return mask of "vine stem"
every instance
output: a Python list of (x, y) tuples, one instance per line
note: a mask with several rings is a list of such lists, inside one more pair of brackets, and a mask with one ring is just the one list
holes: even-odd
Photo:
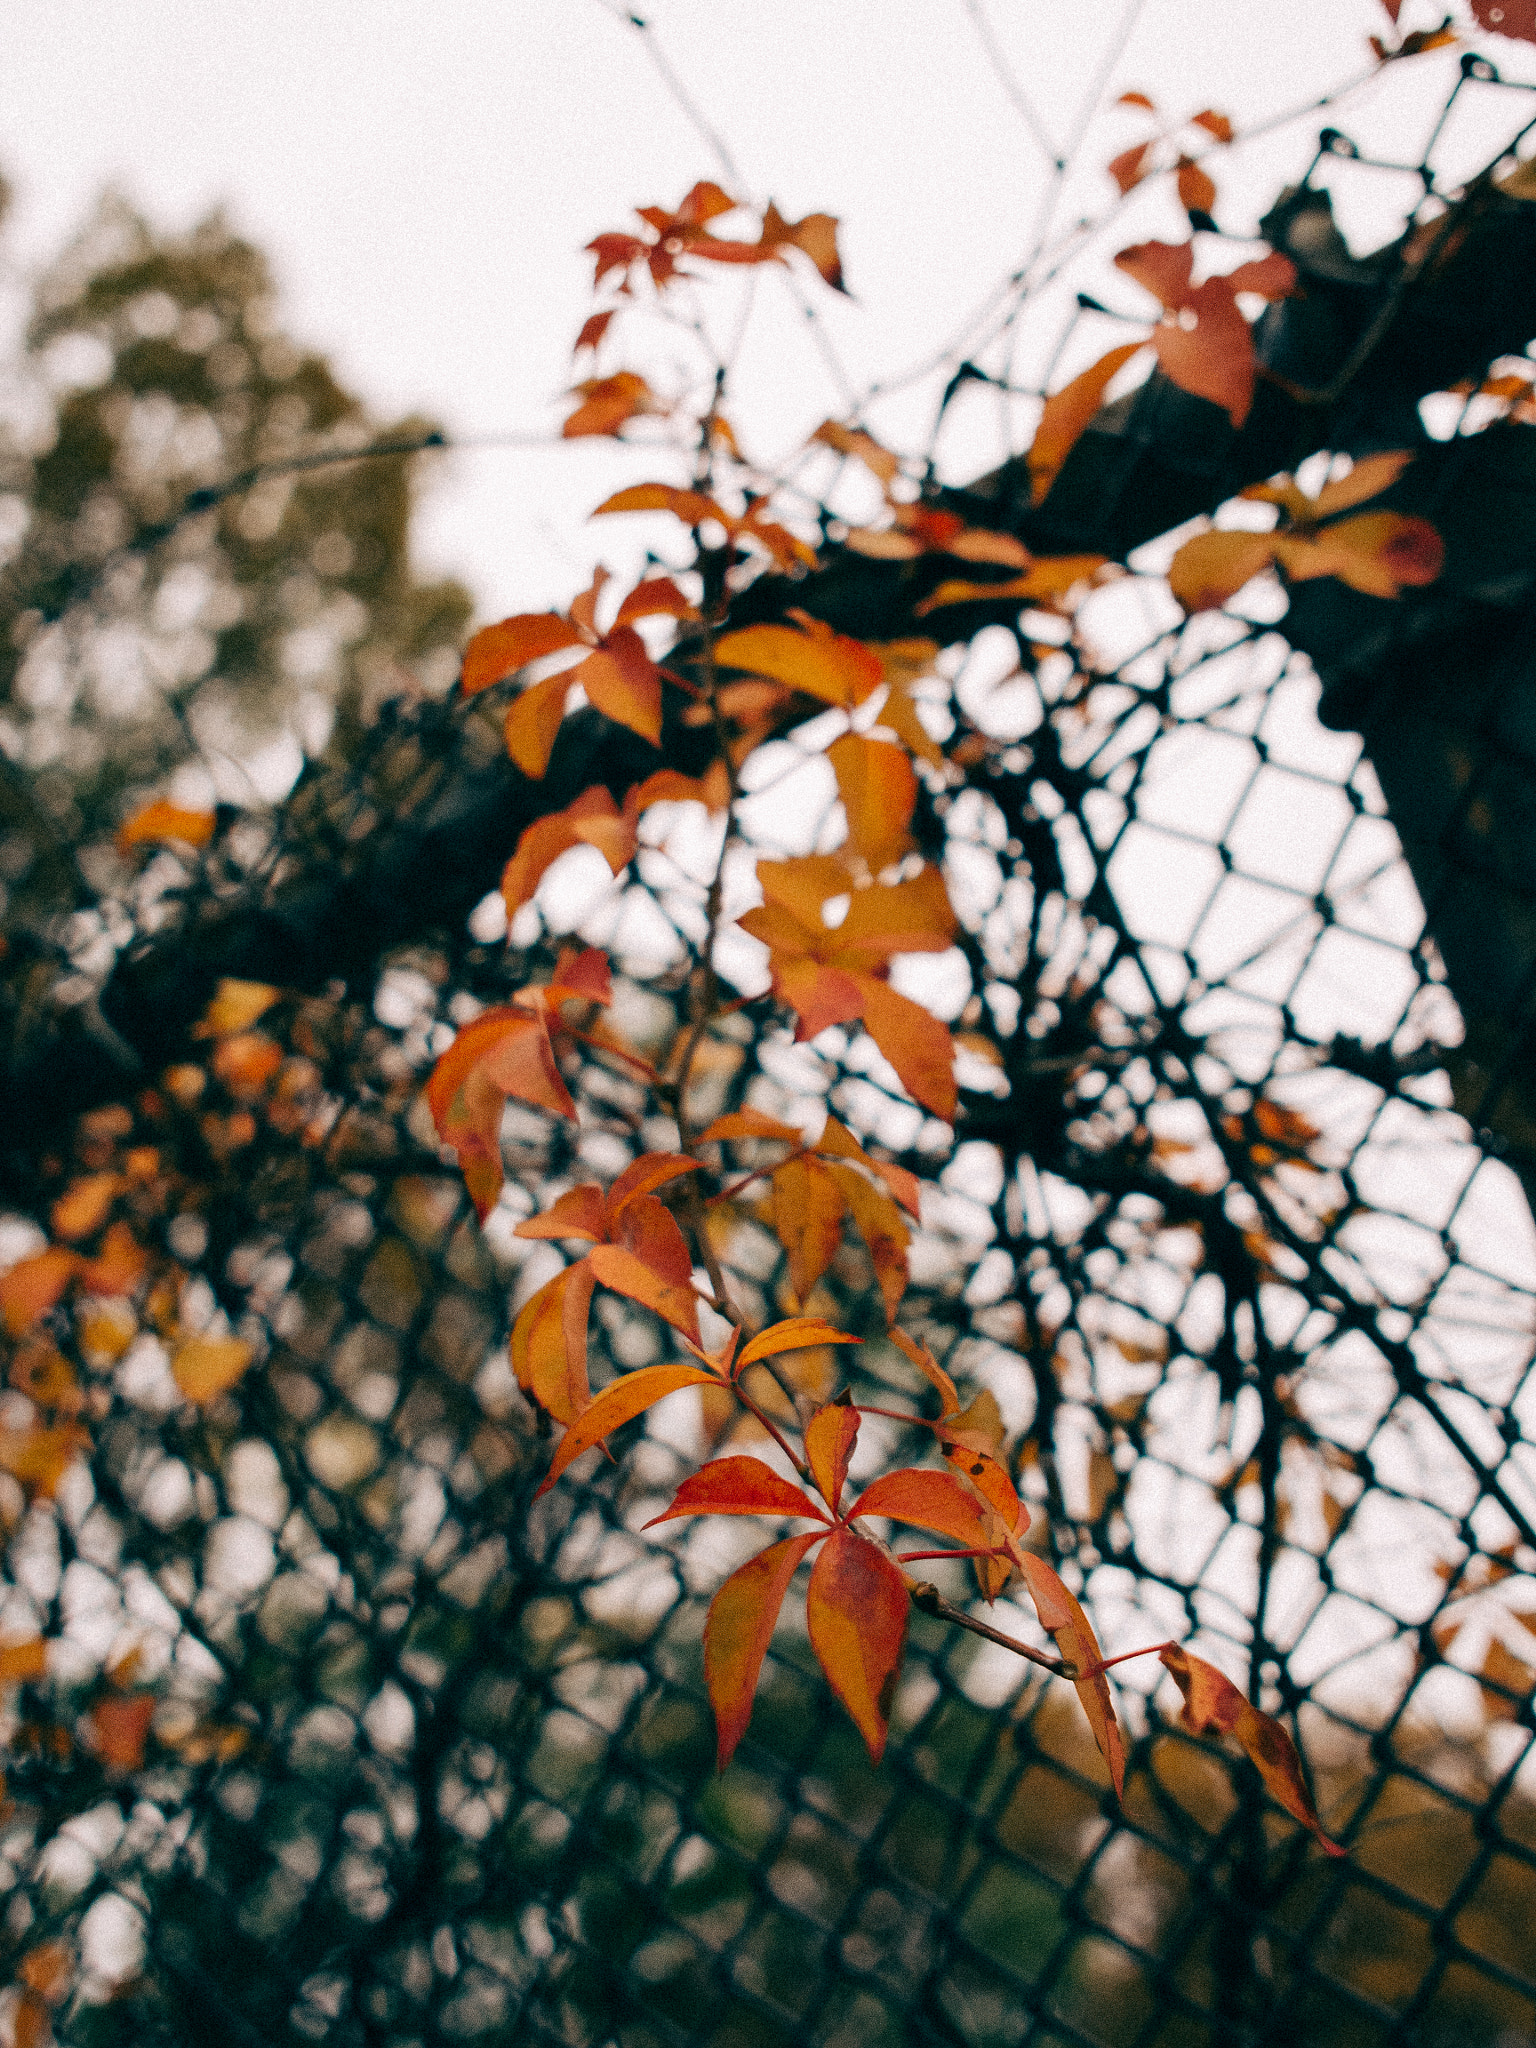
[(1030, 1646), (975, 1618), (962, 1609), (943, 1599), (935, 1586), (928, 1582), (919, 1582), (908, 1587), (912, 1604), (925, 1612), (1009, 1650), (1056, 1676), (1071, 1677), (1074, 1673), (1063, 1660)]

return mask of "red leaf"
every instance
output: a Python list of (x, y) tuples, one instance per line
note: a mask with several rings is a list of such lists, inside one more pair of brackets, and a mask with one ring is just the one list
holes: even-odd
[(592, 314), (581, 328), (573, 350), (574, 355), (586, 348), (597, 349), (615, 315), (616, 308)]
[(733, 1574), (723, 1584), (711, 1604), (704, 1631), (704, 1657), (706, 1680), (717, 1723), (719, 1768), (724, 1769), (747, 1728), (760, 1671), (787, 1589), (799, 1564), (823, 1533), (815, 1531), (776, 1543)]
[(847, 1513), (849, 1519), (862, 1515), (878, 1516), (948, 1536), (964, 1547), (987, 1548), (994, 1541), (976, 1501), (956, 1477), (941, 1471), (905, 1469), (876, 1478)]
[(548, 1490), (575, 1458), (669, 1394), (689, 1386), (719, 1386), (719, 1376), (698, 1366), (679, 1363), (644, 1368), (628, 1373), (604, 1388), (565, 1433), (538, 1494)]
[(838, 1529), (829, 1537), (815, 1564), (807, 1594), (807, 1623), (812, 1646), (829, 1681), (863, 1735), (873, 1761), (880, 1761), (904, 1649), (909, 1611), (908, 1592), (901, 1572), (872, 1544), (848, 1529)]
[(1180, 202), (1188, 212), (1210, 215), (1215, 207), (1217, 195), (1214, 182), (1200, 166), (1187, 157), (1180, 157), (1177, 169), (1177, 189)]
[(543, 1014), (513, 1005), (487, 1011), (462, 1030), (434, 1068), (424, 1092), (440, 1136), (457, 1151), (465, 1181), (483, 1223), (495, 1203), (503, 1179), (499, 1133), (504, 1100), (510, 1096), (574, 1120), (575, 1107), (556, 1066)]
[(1299, 1758), (1289, 1735), (1277, 1721), (1255, 1708), (1218, 1669), (1179, 1646), (1167, 1644), (1160, 1653), (1160, 1660), (1177, 1681), (1186, 1701), (1179, 1718), (1188, 1731), (1199, 1736), (1213, 1728), (1234, 1735), (1253, 1761), (1272, 1796), (1309, 1830), (1331, 1856), (1341, 1857), (1348, 1853), (1325, 1834), (1302, 1777)]
[(843, 1400), (818, 1408), (803, 1431), (806, 1458), (818, 1488), (834, 1514), (839, 1513), (839, 1502), (859, 1429), (858, 1411)]
[(1082, 1607), (1054, 1571), (1044, 1560), (1025, 1550), (1015, 1557), (1035, 1604), (1042, 1626), (1053, 1636), (1060, 1654), (1080, 1675), (1073, 1680), (1099, 1748), (1109, 1768), (1117, 1798), (1123, 1794), (1125, 1752), (1108, 1683), (1102, 1669), (1102, 1653)]
[(674, 1518), (699, 1514), (810, 1516), (824, 1523), (828, 1520), (823, 1509), (797, 1487), (781, 1477), (759, 1459), (748, 1456), (733, 1456), (708, 1463), (679, 1486), (669, 1509), (643, 1526), (650, 1527)]
[(1480, 27), (1510, 38), (1536, 42), (1536, 0), (1471, 0), (1472, 12)]

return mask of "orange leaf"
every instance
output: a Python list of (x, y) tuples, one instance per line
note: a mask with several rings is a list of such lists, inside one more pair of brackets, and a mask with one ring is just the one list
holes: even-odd
[(68, 1989), (72, 1976), (72, 1959), (68, 1944), (54, 1939), (29, 1950), (20, 1960), (16, 1974), (28, 1990), (46, 2003), (57, 2004)]
[[(1369, 500), (1392, 486), (1415, 458), (1412, 451), (1403, 450), (1376, 454), (1358, 459), (1346, 476), (1324, 485), (1313, 501), (1304, 501), (1309, 516), (1314, 521), (1324, 519)], [(1243, 495), (1259, 496), (1259, 489)]]
[(583, 1184), (559, 1196), (549, 1210), (524, 1220), (515, 1228), (514, 1236), (525, 1239), (551, 1239), (584, 1238), (594, 1243), (605, 1242), (609, 1235), (609, 1219), (607, 1205), (602, 1189), (595, 1184)]
[(852, 708), (862, 703), (884, 679), (879, 658), (865, 643), (835, 632), (825, 623), (802, 616), (803, 627), (774, 624), (751, 626), (724, 635), (716, 642), (715, 655), (719, 665), (762, 675), (840, 707)]
[(904, 1650), (909, 1610), (908, 1592), (901, 1572), (874, 1545), (848, 1529), (834, 1530), (816, 1561), (807, 1593), (807, 1624), (812, 1646), (830, 1683), (864, 1737), (873, 1761), (878, 1762), (883, 1754), (890, 1711)]
[(1193, 161), (1187, 157), (1180, 157), (1177, 169), (1177, 189), (1180, 202), (1187, 212), (1210, 215), (1216, 203), (1217, 193), (1213, 180)]
[(584, 792), (563, 810), (538, 819), (524, 830), (502, 877), (501, 891), (510, 916), (533, 896), (544, 873), (566, 850), (583, 843), (597, 847), (616, 876), (633, 856), (635, 845), (634, 817), (621, 814), (608, 789), (599, 785)]
[(35, 1324), (56, 1304), (83, 1264), (78, 1254), (57, 1246), (51, 1247), (20, 1261), (0, 1277), (0, 1316), (11, 1335), (20, 1335)]
[(499, 1133), (504, 1100), (510, 1096), (574, 1120), (575, 1107), (556, 1066), (543, 1013), (512, 1006), (503, 1006), (484, 1013), (463, 1029), (433, 1069), (424, 1093), (441, 1138), (455, 1150), (482, 1223), (494, 1205), (503, 1179)]
[(821, 1318), (812, 1316), (790, 1318), (776, 1323), (748, 1341), (736, 1362), (737, 1373), (758, 1360), (793, 1351), (829, 1344), (860, 1344), (864, 1340), (841, 1332)]
[(905, 749), (884, 741), (850, 733), (839, 738), (827, 750), (848, 820), (848, 845), (875, 874), (901, 858), (912, 846), (909, 826), (916, 798), (916, 779)]
[(1179, 1718), (1187, 1731), (1199, 1736), (1213, 1728), (1234, 1735), (1254, 1763), (1272, 1796), (1312, 1833), (1329, 1855), (1342, 1856), (1347, 1853), (1324, 1833), (1302, 1777), (1299, 1759), (1292, 1740), (1278, 1721), (1256, 1709), (1218, 1669), (1179, 1646), (1169, 1644), (1160, 1651), (1160, 1660), (1177, 1681), (1186, 1701)]
[(1382, 598), (1395, 598), (1403, 587), (1421, 587), (1437, 579), (1444, 562), (1444, 545), (1434, 527), (1422, 518), (1386, 512), (1360, 514), (1308, 535), (1274, 535), (1273, 552), (1290, 579), (1299, 581), (1329, 575), (1364, 593)]
[(947, 1028), (926, 1009), (872, 976), (859, 974), (854, 977), (863, 996), (863, 1019), (866, 1029), (908, 1093), (935, 1116), (953, 1123), (958, 1100), (953, 1071), (953, 1041)]
[[(597, 1279), (605, 1286), (641, 1303), (697, 1342), (698, 1338), (697, 1299), (690, 1284), (682, 1284), (657, 1271), (650, 1255), (643, 1257), (621, 1245), (597, 1246), (588, 1258)], [(653, 1204), (676, 1235), (680, 1246), (683, 1241), (675, 1223), (658, 1202)], [(651, 1241), (652, 1255), (655, 1249), (654, 1237)], [(629, 1211), (626, 1220), (636, 1212)]]
[(1155, 102), (1143, 92), (1131, 90), (1120, 94), (1114, 104), (1137, 107), (1149, 112), (1156, 112)]
[(210, 1061), (211, 1070), (236, 1099), (250, 1101), (262, 1094), (281, 1066), (284, 1056), (282, 1047), (264, 1032), (248, 1031), (221, 1038)]
[(527, 1300), (514, 1323), (510, 1344), (511, 1363), (518, 1382), (555, 1420), (569, 1427), (592, 1400), (587, 1373), (587, 1319), (595, 1278), (585, 1258), (556, 1275)]
[(904, 1209), (915, 1218), (920, 1218), (920, 1183), (916, 1175), (889, 1162), (875, 1159), (862, 1148), (838, 1119), (828, 1115), (822, 1133), (812, 1150), (822, 1156), (853, 1160), (866, 1167), (883, 1181)]
[(201, 849), (212, 840), (216, 819), (211, 811), (195, 811), (178, 807), (165, 800), (157, 800), (137, 811), (118, 829), (115, 842), (119, 853), (126, 855), (136, 845), (146, 843), (177, 842)]
[(121, 1176), (111, 1171), (75, 1179), (55, 1202), (49, 1215), (54, 1237), (68, 1241), (76, 1241), (93, 1235), (104, 1223), (119, 1192), (124, 1184)]
[(1186, 540), (1176, 552), (1168, 570), (1169, 586), (1175, 598), (1188, 614), (1222, 607), (1271, 562), (1276, 552), (1277, 536), (1271, 533), (1214, 529)]
[(255, 1357), (254, 1346), (243, 1340), (228, 1336), (196, 1335), (177, 1345), (172, 1358), (172, 1374), (185, 1398), (201, 1405), (216, 1399), (239, 1381)]
[(247, 1030), (280, 999), (281, 990), (271, 985), (226, 977), (219, 981), (214, 998), (190, 1034), (193, 1038), (220, 1037)]
[(900, 471), (899, 459), (873, 439), (865, 430), (850, 428), (828, 419), (810, 437), (811, 442), (826, 445), (844, 456), (858, 459), (887, 487), (894, 482)]
[(0, 1468), (12, 1473), (28, 1494), (52, 1498), (60, 1480), (78, 1456), (90, 1448), (90, 1438), (83, 1428), (71, 1420), (46, 1428), (0, 1429)]
[[(781, 257), (783, 248), (794, 247), (807, 257), (824, 281), (835, 290), (844, 291), (842, 267), (836, 244), (837, 217), (822, 213), (811, 214), (794, 223), (786, 221), (771, 200), (765, 208), (759, 246), (765, 256)], [(720, 245), (702, 247), (697, 253), (715, 256)]]
[(1125, 150), (1109, 161), (1105, 167), (1123, 195), (1129, 193), (1146, 174), (1147, 160), (1154, 144), (1150, 140)]
[(703, 803), (712, 814), (729, 809), (731, 797), (729, 772), (724, 761), (717, 758), (702, 777), (689, 777), (674, 769), (661, 769), (646, 778), (629, 793), (625, 803), (639, 813), (656, 803), (693, 801)]
[(920, 617), (953, 604), (1014, 601), (1054, 607), (1080, 584), (1087, 582), (1104, 564), (1104, 556), (1090, 555), (1065, 557), (1043, 557), (1034, 561), (1025, 575), (993, 584), (962, 580), (944, 581), (913, 609)]
[(605, 378), (588, 380), (573, 386), (573, 393), (583, 400), (561, 426), (563, 438), (615, 435), (620, 427), (635, 416), (665, 412), (644, 378), (633, 371), (622, 371)]
[(722, 1585), (711, 1604), (703, 1633), (706, 1682), (717, 1721), (719, 1768), (724, 1769), (747, 1728), (760, 1671), (790, 1580), (811, 1547), (821, 1539), (821, 1532), (815, 1531), (776, 1543), (730, 1576)]
[(670, 577), (659, 577), (641, 582), (622, 601), (614, 622), (616, 627), (626, 625), (638, 618), (665, 615), (686, 619), (697, 619), (697, 609)]
[(816, 1159), (801, 1155), (783, 1162), (772, 1174), (774, 1229), (785, 1249), (791, 1290), (802, 1304), (833, 1259), (840, 1244), (844, 1203), (842, 1193), (828, 1168)]
[(895, 1315), (908, 1281), (907, 1249), (911, 1238), (893, 1200), (851, 1167), (842, 1165), (832, 1165), (827, 1168), (837, 1182), (848, 1214), (864, 1239), (873, 1266), (888, 1320)]
[(574, 1459), (669, 1394), (689, 1386), (719, 1386), (719, 1376), (698, 1366), (679, 1363), (643, 1368), (626, 1374), (605, 1387), (567, 1430), (537, 1494), (547, 1491)]
[(887, 1335), (938, 1391), (941, 1399), (941, 1413), (946, 1417), (958, 1412), (960, 1407), (958, 1392), (952, 1379), (938, 1363), (927, 1346), (918, 1344), (904, 1331), (892, 1324)]
[(708, 1463), (679, 1486), (669, 1509), (643, 1526), (647, 1528), (674, 1518), (699, 1514), (747, 1515), (752, 1514), (811, 1517), (824, 1523), (828, 1520), (822, 1508), (800, 1489), (787, 1481), (760, 1460), (749, 1456), (733, 1456)]
[(670, 511), (691, 528), (711, 520), (729, 528), (731, 521), (714, 500), (704, 494), (659, 483), (648, 483), (627, 488), (613, 495), (596, 508), (592, 517), (624, 512)]
[(630, 1203), (681, 1176), (698, 1170), (698, 1163), (686, 1155), (674, 1153), (652, 1153), (643, 1155), (616, 1177), (608, 1190), (607, 1205), (610, 1218), (616, 1223)]
[(572, 672), (564, 671), (540, 681), (522, 692), (508, 708), (504, 722), (504, 738), (509, 757), (531, 780), (543, 778), (563, 719)]
[(0, 1644), (0, 1686), (16, 1685), (43, 1678), (47, 1667), (47, 1645), (42, 1637), (32, 1638)]
[(877, 1516), (946, 1535), (965, 1547), (986, 1548), (994, 1541), (975, 1499), (952, 1474), (932, 1470), (904, 1469), (877, 1478), (848, 1511), (849, 1520), (861, 1515)]
[(644, 641), (632, 626), (618, 626), (605, 637), (600, 647), (564, 677), (565, 682), (580, 684), (593, 706), (604, 715), (632, 730), (655, 745), (660, 741), (662, 709), (661, 674), (647, 652)]
[(581, 633), (566, 618), (552, 612), (512, 616), (475, 634), (467, 646), (463, 660), (460, 686), (464, 695), (473, 696), (533, 662), (551, 654), (584, 644)]
[(1046, 400), (1027, 459), (1032, 486), (1032, 502), (1037, 505), (1043, 501), (1059, 473), (1065, 459), (1101, 405), (1104, 391), (1117, 373), (1145, 344), (1140, 341), (1119, 345)]
[(1102, 1668), (1102, 1653), (1082, 1607), (1045, 1560), (1028, 1551), (1019, 1551), (1015, 1558), (1034, 1601), (1042, 1626), (1051, 1634), (1063, 1659), (1079, 1674), (1073, 1680), (1099, 1748), (1109, 1768), (1117, 1798), (1122, 1795), (1126, 1756), (1108, 1683)]
[(127, 1222), (119, 1221), (109, 1227), (98, 1249), (97, 1256), (79, 1269), (80, 1283), (87, 1292), (99, 1296), (120, 1296), (132, 1293), (148, 1268), (149, 1255), (137, 1240)]
[(818, 1408), (804, 1430), (804, 1441), (806, 1458), (817, 1486), (834, 1514), (839, 1513), (839, 1501), (858, 1433), (860, 1420), (857, 1410), (841, 1399)]
[(1213, 109), (1204, 109), (1191, 117), (1191, 125), (1202, 128), (1221, 144), (1229, 144), (1233, 141), (1235, 131), (1229, 118)]
[(804, 1142), (804, 1134), (796, 1127), (770, 1117), (761, 1112), (749, 1108), (726, 1114), (714, 1120), (699, 1136), (699, 1142), (756, 1139), (775, 1139), (798, 1145)]

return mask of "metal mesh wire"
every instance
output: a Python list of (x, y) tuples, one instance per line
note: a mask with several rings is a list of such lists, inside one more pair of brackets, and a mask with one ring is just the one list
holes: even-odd
[[(826, 1695), (792, 1614), (777, 1639), (748, 1741), (718, 1778), (698, 1653), (704, 1601), (752, 1540), (702, 1524), (642, 1535), (700, 1445), (696, 1418), (658, 1423), (612, 1465), (529, 1504), (549, 1454), (505, 1357), (516, 1217), (572, 1176), (614, 1170), (647, 1142), (638, 1087), (595, 1063), (583, 1075), (581, 1134), (513, 1106), (505, 1129), (512, 1198), (481, 1236), (419, 1104), (418, 1085), (454, 1021), (539, 974), (542, 954), (446, 940), (384, 961), (372, 1003), (289, 999), (259, 1022), (285, 1056), (275, 1073), (223, 1037), (134, 1104), (89, 1115), (44, 1175), (121, 1174), (117, 1204), (190, 1280), (179, 1315), (256, 1342), (262, 1362), (210, 1406), (182, 1402), (154, 1316), (66, 1296), (46, 1326), (79, 1373), (78, 1395), (46, 1380), (36, 1337), (13, 1348), (9, 1424), (82, 1404), (93, 1447), (50, 1504), (11, 1485), (5, 1632), (59, 1637), (51, 1679), (17, 1694), (5, 1839), (9, 1933), (24, 1956), (62, 1932), (81, 1944), (66, 2023), (86, 2037), (626, 2043), (1522, 2040), (1533, 2032), (1526, 1946), (1534, 1815), (1521, 1772), (1531, 1737), (1530, 1225), (1512, 1172), (1481, 1154), (1453, 1110), (1433, 1047), (1456, 1023), (1360, 746), (1311, 722), (1316, 682), (1271, 634), (1219, 626), (1168, 635), (1105, 686), (1010, 684), (991, 758), (941, 820), (976, 977), (1019, 992), (998, 1033), (1011, 1093), (979, 1092), (918, 1244), (906, 1313), (968, 1385), (992, 1387), (1017, 1438), (1015, 1472), (1112, 1652), (1171, 1635), (1190, 1638), (1295, 1725), (1348, 1864), (1327, 1867), (1238, 1761), (1177, 1732), (1134, 1665), (1120, 1697), (1136, 1740), (1124, 1811), (1115, 1808), (1067, 1688), (1021, 1680), (1015, 1659), (918, 1618), (882, 1769)], [(853, 1126), (932, 1171), (925, 1130), (859, 1041), (794, 1049), (761, 1005), (720, 1027), (706, 1066), (720, 1106), (830, 1094)], [(613, 1370), (662, 1356), (659, 1325), (602, 1295), (595, 1354)], [(868, 1261), (849, 1247), (828, 1276), (826, 1304), (846, 1328), (880, 1328)], [(615, 952), (643, 894), (687, 925), (688, 882), (661, 857), (607, 912)], [(920, 1389), (897, 1353), (871, 1342), (853, 1381), (860, 1399), (916, 1404)], [(782, 1284), (771, 1238), (744, 1217), (728, 1257), (762, 1308)], [(659, 1036), (674, 1003), (665, 973), (619, 990), (627, 1028)], [(866, 1460), (917, 1454), (921, 1441), (866, 1423)], [(780, 760), (774, 803), (804, 821), (813, 802)], [(112, 1731), (152, 1698), (143, 1757)], [(114, 1984), (139, 1928), (142, 1965)]]
[[(796, 1047), (764, 1003), (718, 1025), (699, 1064), (715, 1107), (835, 1108), (859, 1134), (936, 1179), (902, 1315), (967, 1387), (995, 1393), (1040, 1537), (1091, 1607), (1107, 1652), (1188, 1639), (1294, 1728), (1343, 1863), (1327, 1864), (1234, 1755), (1179, 1731), (1153, 1666), (1121, 1669), (1133, 1755), (1117, 1807), (1072, 1698), (1001, 1652), (916, 1615), (888, 1753), (878, 1770), (822, 1685), (791, 1600), (738, 1758), (717, 1777), (699, 1641), (707, 1597), (754, 1537), (702, 1523), (643, 1533), (704, 1443), (701, 1416), (664, 1410), (602, 1467), (533, 1501), (551, 1446), (507, 1363), (509, 1313), (542, 1275), (510, 1227), (572, 1179), (609, 1175), (658, 1140), (637, 1085), (596, 1059), (579, 1076), (580, 1130), (508, 1110), (508, 1198), (482, 1234), (419, 1101), (422, 1079), (458, 1023), (548, 971), (553, 951), (440, 934), (380, 959), (366, 992), (284, 999), (252, 1028), (196, 1042), (154, 1088), (49, 1137), (37, 1214), (86, 1175), (110, 1189), (77, 1246), (96, 1259), (124, 1220), (157, 1258), (134, 1295), (71, 1290), (9, 1352), (0, 1445), (5, 1640), (51, 1639), (49, 1672), (12, 1690), (0, 1881), (18, 2048), (54, 2029), (85, 2042), (560, 2043), (572, 2048), (883, 2048), (883, 2044), (1521, 2043), (1536, 2040), (1530, 1750), (1536, 1666), (1536, 1486), (1529, 1421), (1536, 1243), (1518, 1181), (1457, 1116), (1441, 1060), (1461, 1026), (1361, 743), (1316, 723), (1317, 680), (1262, 621), (1172, 623), (1155, 577), (1102, 594), (1114, 673), (1087, 677), (1063, 654), (1008, 682), (987, 637), (927, 686), (937, 717), (958, 702), (987, 735), (963, 792), (924, 791), (915, 825), (926, 854), (946, 858), (967, 968), (1002, 1067), (966, 1058), (967, 1114), (954, 1157), (856, 1032)], [(679, 1016), (704, 893), (685, 839), (669, 839), (584, 926), (622, 969), (616, 1016), (642, 1044)], [(339, 865), (410, 792), (408, 715), (265, 846), (222, 845), (227, 874), (329, 844)], [(886, 1343), (875, 1272), (850, 1241), (813, 1304), (869, 1338), (851, 1378), (858, 1399), (919, 1409), (924, 1389)], [(827, 771), (787, 742), (762, 761), (746, 808), (761, 851), (814, 844), (832, 803)], [(189, 1405), (170, 1363), (188, 1329), (249, 1341), (258, 1362), (215, 1400)], [(594, 1323), (595, 1376), (662, 1357), (662, 1327), (603, 1294)], [(749, 1308), (782, 1306), (781, 1253), (745, 1208), (725, 1252)], [(38, 1425), (86, 1433), (54, 1499), (10, 1447)], [(860, 1453), (870, 1467), (922, 1454), (923, 1434), (866, 1419)], [(166, 916), (167, 867), (118, 923)], [(74, 1959), (56, 1982), (37, 1961), (59, 1939)], [(935, 1568), (948, 1598), (972, 1598), (955, 1567)], [(14, 1218), (12, 1257), (40, 1241)]]

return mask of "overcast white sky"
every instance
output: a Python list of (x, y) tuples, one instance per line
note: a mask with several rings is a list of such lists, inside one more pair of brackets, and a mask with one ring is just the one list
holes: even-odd
[[(25, 264), (45, 258), (113, 181), (161, 227), (182, 228), (219, 203), (273, 258), (289, 331), (332, 354), (339, 370), (383, 415), (426, 410), (458, 435), (554, 435), (592, 276), (580, 245), (642, 201), (674, 203), (697, 176), (729, 178), (658, 75), (640, 35), (597, 0), (164, 0), (14, 0), (0, 15), (0, 160), (19, 188), (11, 247)], [(1064, 220), (1112, 194), (1101, 164), (1142, 134), (1135, 115), (1108, 105), (1123, 88), (1146, 89), (1174, 113), (1214, 103), (1244, 128), (1362, 69), (1365, 35), (1386, 25), (1378, 0), (1128, 0), (1088, 8), (1035, 0), (645, 0), (658, 45), (735, 158), (742, 192), (840, 216), (852, 302), (821, 300), (827, 334), (856, 385), (895, 373), (946, 342), (966, 311), (1019, 259), (1045, 187), (1046, 162), (977, 31), (981, 17), (1041, 125), (1062, 141), (1087, 99), (1099, 107)], [(605, 491), (658, 470), (658, 457), (588, 444), (455, 455), (421, 527), (426, 558), (467, 576), (487, 616), (567, 599), (598, 547), (583, 517)], [(750, 447), (777, 457), (839, 404), (838, 391), (783, 291), (759, 294), (766, 324), (735, 412)], [(1421, 116), (1453, 73), (1455, 55), (1417, 59), (1334, 117), (1356, 135), (1417, 155)], [(1314, 113), (1255, 146), (1223, 181), (1223, 218), (1242, 225), (1306, 159), (1320, 120)], [(1121, 305), (1106, 257), (1129, 240), (1184, 232), (1163, 181), (1118, 222), (1090, 277)], [(977, 413), (946, 451), (959, 473), (996, 455), (997, 418)], [(875, 415), (890, 439), (923, 445), (932, 387)], [(1096, 72), (1131, 16), (1125, 51), (1095, 92)], [(1536, 53), (1494, 40), (1489, 51), (1509, 70)]]

